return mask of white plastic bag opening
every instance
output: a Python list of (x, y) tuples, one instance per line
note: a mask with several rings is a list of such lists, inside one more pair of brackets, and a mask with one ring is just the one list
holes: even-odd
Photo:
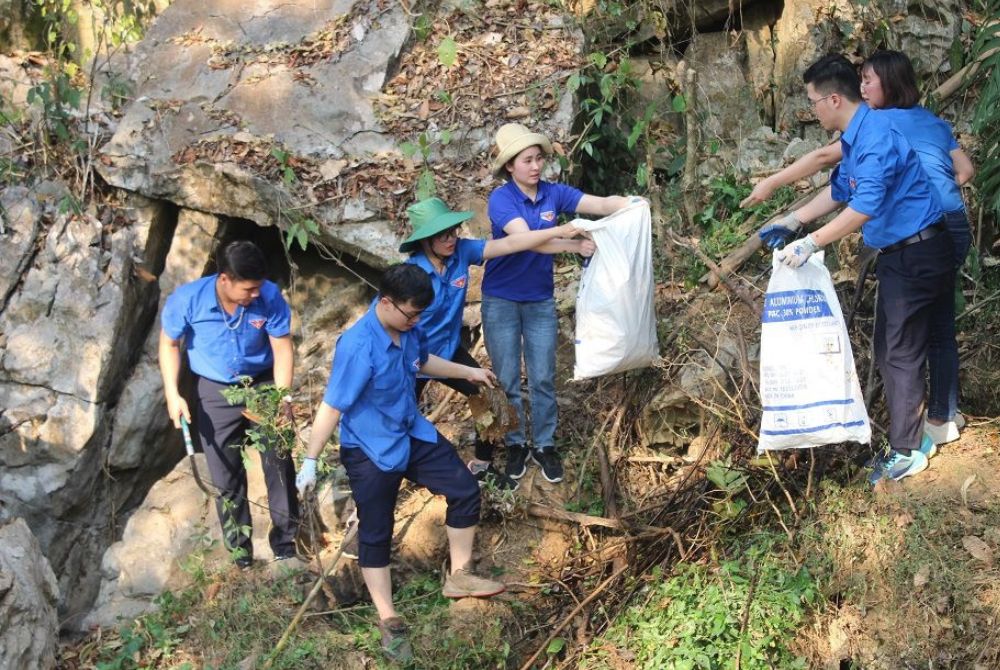
[(591, 233), (597, 249), (582, 273), (576, 304), (575, 355), (574, 379), (579, 380), (649, 366), (658, 356), (652, 263), (652, 243), (649, 204), (643, 201), (629, 206), (605, 218), (595, 221), (580, 219), (573, 221), (574, 225)]

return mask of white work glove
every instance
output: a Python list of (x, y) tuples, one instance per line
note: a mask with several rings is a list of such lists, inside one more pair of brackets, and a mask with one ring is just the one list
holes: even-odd
[(300, 495), (304, 494), (315, 486), (316, 481), (317, 459), (306, 457), (303, 461), (302, 465), (296, 477), (295, 484)]
[(777, 256), (778, 260), (788, 267), (797, 268), (803, 265), (813, 253), (820, 248), (815, 242), (811, 233), (805, 237), (787, 244), (784, 248), (777, 252)]

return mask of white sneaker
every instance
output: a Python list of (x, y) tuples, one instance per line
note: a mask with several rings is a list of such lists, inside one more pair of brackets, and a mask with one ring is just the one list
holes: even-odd
[(956, 413), (953, 419), (940, 425), (934, 425), (928, 421), (925, 412), (924, 432), (929, 435), (936, 445), (940, 445), (952, 442), (958, 440), (960, 436), (960, 431), (965, 425), (965, 419), (960, 413)]

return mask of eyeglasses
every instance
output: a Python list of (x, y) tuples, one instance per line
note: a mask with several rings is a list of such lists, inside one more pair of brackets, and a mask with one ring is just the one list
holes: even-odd
[(390, 298), (387, 297), (390, 303), (409, 321), (416, 321), (420, 319), (424, 310), (419, 310), (414, 313), (409, 312), (401, 307), (394, 301)]
[(446, 241), (450, 239), (457, 239), (459, 235), (460, 226), (455, 226), (448, 229), (438, 233), (431, 237), (435, 240)]
[(809, 101), (814, 111), (817, 107), (818, 103), (837, 94), (830, 94), (819, 98), (814, 100), (814, 99), (809, 98)]

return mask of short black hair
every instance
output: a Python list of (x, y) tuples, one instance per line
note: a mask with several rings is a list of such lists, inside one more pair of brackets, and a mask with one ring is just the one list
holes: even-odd
[(249, 240), (236, 240), (226, 244), (218, 250), (216, 257), (217, 273), (225, 274), (234, 281), (258, 281), (266, 278), (267, 268), (265, 256), (258, 246)]
[(426, 271), (411, 263), (401, 263), (390, 266), (382, 275), (379, 286), (379, 294), (395, 302), (402, 303), (408, 302), (417, 309), (423, 309), (430, 305), (434, 298), (434, 290), (429, 276)]
[(804, 83), (813, 85), (816, 91), (824, 95), (838, 94), (852, 102), (860, 102), (860, 80), (855, 66), (842, 54), (828, 54), (811, 65), (803, 74)]
[(915, 72), (911, 61), (903, 52), (888, 50), (880, 50), (873, 53), (862, 65), (862, 70), (871, 69), (878, 77), (880, 81), (885, 100), (885, 108), (910, 108), (916, 106), (919, 102), (920, 96)]

